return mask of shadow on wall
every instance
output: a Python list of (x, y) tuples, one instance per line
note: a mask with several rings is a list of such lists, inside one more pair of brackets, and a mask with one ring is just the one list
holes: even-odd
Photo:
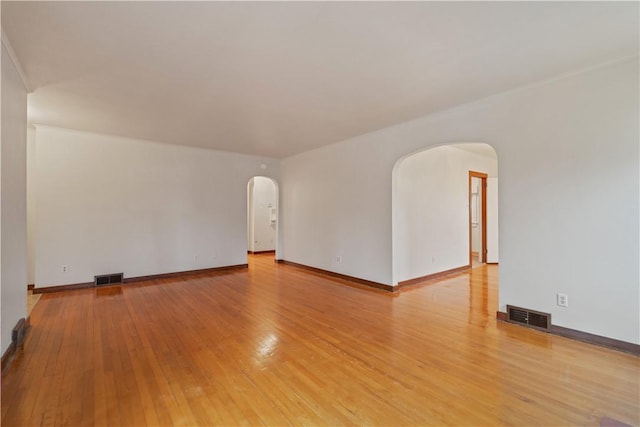
[(498, 180), (497, 153), (490, 145), (483, 143), (459, 143), (433, 147), (402, 157), (395, 165), (392, 178), (393, 264), (393, 284), (462, 267), (469, 265), (469, 258), (472, 228), (470, 224), (471, 219), (469, 172), (473, 171), (487, 174), (487, 262), (498, 262)]

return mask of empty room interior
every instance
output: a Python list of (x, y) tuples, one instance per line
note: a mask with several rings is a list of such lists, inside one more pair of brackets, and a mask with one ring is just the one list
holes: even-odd
[(0, 188), (1, 424), (6, 426), (303, 425), (513, 425), (640, 426), (640, 6), (639, 2), (94, 2), (2, 1)]

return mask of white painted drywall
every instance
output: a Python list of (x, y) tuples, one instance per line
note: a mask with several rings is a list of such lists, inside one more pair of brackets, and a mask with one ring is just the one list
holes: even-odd
[(0, 170), (0, 196), (1, 200), (0, 215), (0, 235), (1, 247), (0, 251), (1, 321), (1, 352), (4, 353), (11, 343), (11, 331), (19, 320), (26, 317), (27, 253), (26, 214), (26, 139), (27, 121), (26, 112), (27, 92), (13, 62), (7, 52), (3, 42), (1, 56), (1, 101)]
[[(410, 153), (445, 143), (465, 141), (487, 142), (497, 150), (500, 181), (499, 207), (500, 217), (500, 309), (510, 304), (552, 313), (554, 324), (640, 344), (639, 235), (639, 150), (638, 59), (634, 58), (565, 76), (374, 132), (284, 159), (282, 163), (283, 259), (388, 284), (395, 283), (392, 254), (392, 171), (397, 160)], [(556, 292), (568, 293), (570, 304), (566, 309), (556, 306)], [(341, 264), (334, 260), (338, 254), (343, 256)]]
[(487, 208), (487, 257), (486, 262), (491, 263), (499, 263), (499, 213), (498, 208), (494, 209), (489, 209), (492, 206), (499, 207), (498, 196), (498, 178), (494, 177), (488, 177), (487, 182), (487, 193), (486, 197), (488, 209)]
[(254, 213), (253, 206), (253, 196), (254, 180), (252, 177), (247, 185), (247, 239), (247, 245), (248, 251), (252, 251), (253, 233), (253, 217)]
[[(27, 264), (28, 270), (27, 279), (29, 284), (34, 284), (35, 274), (35, 181), (34, 177), (27, 173), (27, 258)], [(35, 158), (35, 148), (36, 144), (35, 127), (29, 126), (27, 129), (27, 167), (27, 171), (32, 170), (34, 166)]]
[(282, 160), (282, 194), (281, 203), (283, 250), (280, 258), (302, 264), (382, 283), (391, 283), (391, 172), (393, 151), (384, 146), (369, 146), (366, 136), (345, 143), (333, 145)]
[(275, 250), (277, 220), (272, 222), (272, 209), (275, 209), (274, 213), (277, 217), (277, 191), (275, 182), (269, 178), (260, 176), (252, 178), (249, 188), (250, 200), (249, 216), (250, 220), (249, 229), (249, 250), (255, 252)]
[[(130, 277), (241, 264), (247, 263), (247, 182), (258, 173), (279, 178), (279, 161), (272, 159), (59, 129), (43, 127), (36, 127), (36, 163), (33, 172), (36, 182), (35, 286), (40, 287), (93, 281), (93, 275), (121, 272)], [(62, 273), (62, 265), (68, 266), (68, 272)]]
[(497, 160), (459, 149), (452, 145), (437, 147), (414, 154), (401, 161), (396, 168), (393, 219), (393, 235), (395, 268), (397, 281), (403, 281), (467, 265), (469, 264), (469, 170), (495, 175), (497, 171)]

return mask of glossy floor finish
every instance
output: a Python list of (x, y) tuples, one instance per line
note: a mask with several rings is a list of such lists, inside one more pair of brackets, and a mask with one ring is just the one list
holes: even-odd
[(90, 289), (43, 295), (32, 313), (32, 327), (22, 351), (2, 379), (2, 426), (73, 425), (133, 426), (158, 425), (484, 425), (599, 425), (603, 416), (632, 425), (639, 425), (639, 359), (633, 356), (495, 321), (497, 267), (485, 265), (435, 284), (415, 286), (397, 295), (340, 284), (339, 280), (273, 262), (272, 256), (254, 255), (248, 270), (149, 282), (95, 290)]

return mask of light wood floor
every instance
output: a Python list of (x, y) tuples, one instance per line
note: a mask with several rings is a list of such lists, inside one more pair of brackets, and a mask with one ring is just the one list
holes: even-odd
[(27, 314), (30, 315), (37, 303), (41, 297), (41, 294), (34, 294), (32, 290), (28, 290), (27, 293)]
[(252, 255), (248, 271), (150, 282), (96, 290), (90, 289), (43, 295), (32, 313), (32, 326), (22, 352), (2, 378), (2, 426), (77, 425), (132, 426), (159, 425), (484, 425), (599, 425), (603, 416), (639, 425), (639, 358), (504, 323), (495, 324), (497, 267), (485, 265), (435, 284), (410, 289), (397, 295), (345, 286), (335, 279), (274, 263), (271, 255)]

